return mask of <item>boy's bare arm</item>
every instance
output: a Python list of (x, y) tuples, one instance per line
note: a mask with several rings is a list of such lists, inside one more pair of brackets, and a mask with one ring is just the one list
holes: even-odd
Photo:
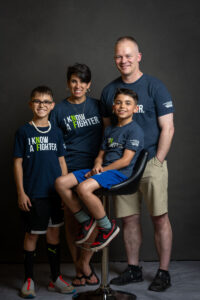
[(23, 170), (22, 165), (23, 159), (21, 158), (15, 158), (14, 161), (14, 176), (17, 190), (18, 198), (18, 205), (20, 209), (26, 211), (30, 211), (30, 207), (32, 206), (30, 199), (26, 193), (25, 193), (23, 185)]
[(62, 172), (62, 175), (67, 175), (68, 174), (68, 170), (66, 162), (64, 156), (60, 157), (59, 156), (59, 161)]
[(110, 164), (110, 165), (103, 167), (103, 171), (111, 170), (115, 169), (118, 170), (123, 168), (129, 165), (135, 154), (135, 151), (130, 150), (126, 149), (125, 148), (122, 158), (119, 159)]

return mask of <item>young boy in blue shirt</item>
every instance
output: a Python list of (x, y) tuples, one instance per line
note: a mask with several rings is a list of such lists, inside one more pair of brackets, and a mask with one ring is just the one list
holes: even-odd
[[(104, 208), (100, 199), (93, 192), (101, 187), (109, 189), (113, 185), (117, 184), (129, 178), (132, 173), (134, 165), (140, 152), (143, 148), (144, 142), (144, 138), (143, 131), (133, 119), (133, 114), (137, 112), (137, 94), (131, 90), (125, 89), (118, 89), (114, 97), (113, 112), (117, 118), (117, 126), (110, 126), (105, 129), (103, 141), (100, 151), (96, 159), (92, 170), (86, 169), (72, 172), (67, 175), (57, 178), (55, 186), (63, 201), (70, 209), (79, 223), (81, 224), (80, 233), (76, 240), (76, 244), (81, 244), (87, 240), (97, 224), (99, 229), (99, 233), (96, 239), (90, 246), (92, 251), (97, 251), (105, 247), (118, 234), (119, 229), (114, 220), (111, 222), (106, 215)], [(76, 186), (76, 192), (87, 208), (91, 215), (90, 217), (83, 209), (77, 196), (71, 189)]]
[(51, 281), (48, 286), (48, 291), (57, 291), (63, 293), (71, 293), (75, 291), (71, 285), (64, 281), (60, 273), (60, 261), (59, 228), (63, 223), (63, 213), (61, 207), (61, 202), (54, 188), (54, 182), (57, 177), (67, 174), (67, 168), (64, 157), (65, 153), (64, 144), (61, 131), (57, 128), (52, 126), (48, 119), (49, 115), (55, 104), (53, 100), (52, 90), (45, 86), (41, 86), (34, 89), (31, 94), (31, 98), (29, 105), (33, 113), (33, 120), (18, 129), (15, 136), (14, 159), (14, 173), (18, 197), (18, 205), (22, 212), (26, 227), (26, 232), (24, 242), (24, 254), (25, 282), (21, 289), (21, 296), (24, 298), (32, 298), (36, 296), (33, 278), (33, 270), (34, 258), (37, 240), (40, 234), (46, 234), (48, 259), (50, 264), (51, 274)]

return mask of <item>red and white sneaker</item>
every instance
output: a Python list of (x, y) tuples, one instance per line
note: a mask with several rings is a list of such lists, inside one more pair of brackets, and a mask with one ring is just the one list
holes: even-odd
[(23, 285), (21, 289), (21, 297), (29, 299), (36, 297), (35, 291), (35, 287), (34, 282), (31, 278), (27, 278), (27, 279)]
[(116, 237), (120, 230), (120, 229), (116, 224), (115, 220), (111, 220), (113, 221), (111, 222), (112, 226), (111, 229), (99, 228), (99, 232), (97, 237), (95, 241), (91, 244), (90, 249), (93, 251), (97, 251), (102, 249), (106, 246)]
[(88, 220), (80, 224), (80, 227), (78, 235), (76, 238), (76, 239), (75, 243), (77, 244), (81, 244), (85, 242), (90, 236), (96, 226), (96, 221), (93, 217)]
[(72, 285), (71, 285), (63, 279), (61, 275), (59, 276), (58, 276), (57, 280), (54, 282), (51, 281), (48, 286), (48, 291), (55, 292), (57, 292), (65, 294), (70, 294), (75, 292), (76, 291)]

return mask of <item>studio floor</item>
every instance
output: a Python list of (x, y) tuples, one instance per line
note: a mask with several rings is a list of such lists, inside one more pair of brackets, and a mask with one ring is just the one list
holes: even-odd
[[(173, 261), (170, 266), (170, 270), (172, 285), (166, 292), (159, 293), (148, 291), (148, 287), (157, 269), (158, 265), (156, 262), (141, 262), (143, 269), (144, 281), (140, 283), (129, 284), (122, 287), (118, 287), (112, 286), (112, 288), (136, 294), (138, 300), (154, 299), (167, 300), (200, 300), (200, 261)], [(23, 282), (23, 265), (19, 264), (0, 264), (0, 300), (13, 300), (22, 299), (19, 295), (19, 290)], [(47, 287), (49, 276), (49, 268), (47, 264), (37, 264), (35, 267), (35, 272), (36, 292), (37, 296), (36, 299), (47, 300), (56, 299), (60, 300), (65, 299), (65, 300), (72, 299), (72, 295), (67, 295), (48, 292)], [(62, 264), (61, 268), (64, 279), (71, 281), (74, 275), (74, 268), (72, 264)], [(126, 268), (126, 263), (110, 263), (110, 273), (109, 278), (111, 279)], [(76, 288), (77, 292), (95, 289), (98, 287), (93, 287), (85, 286), (87, 287)], [(96, 271), (100, 278), (100, 271), (101, 267), (100, 264), (94, 264)]]

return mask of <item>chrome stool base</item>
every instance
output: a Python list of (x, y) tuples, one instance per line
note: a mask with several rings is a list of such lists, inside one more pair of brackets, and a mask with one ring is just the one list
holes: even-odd
[(133, 294), (121, 291), (116, 291), (112, 290), (108, 285), (106, 288), (101, 288), (101, 287), (96, 290), (78, 293), (73, 295), (73, 299), (82, 300), (135, 300), (136, 298), (137, 297)]

